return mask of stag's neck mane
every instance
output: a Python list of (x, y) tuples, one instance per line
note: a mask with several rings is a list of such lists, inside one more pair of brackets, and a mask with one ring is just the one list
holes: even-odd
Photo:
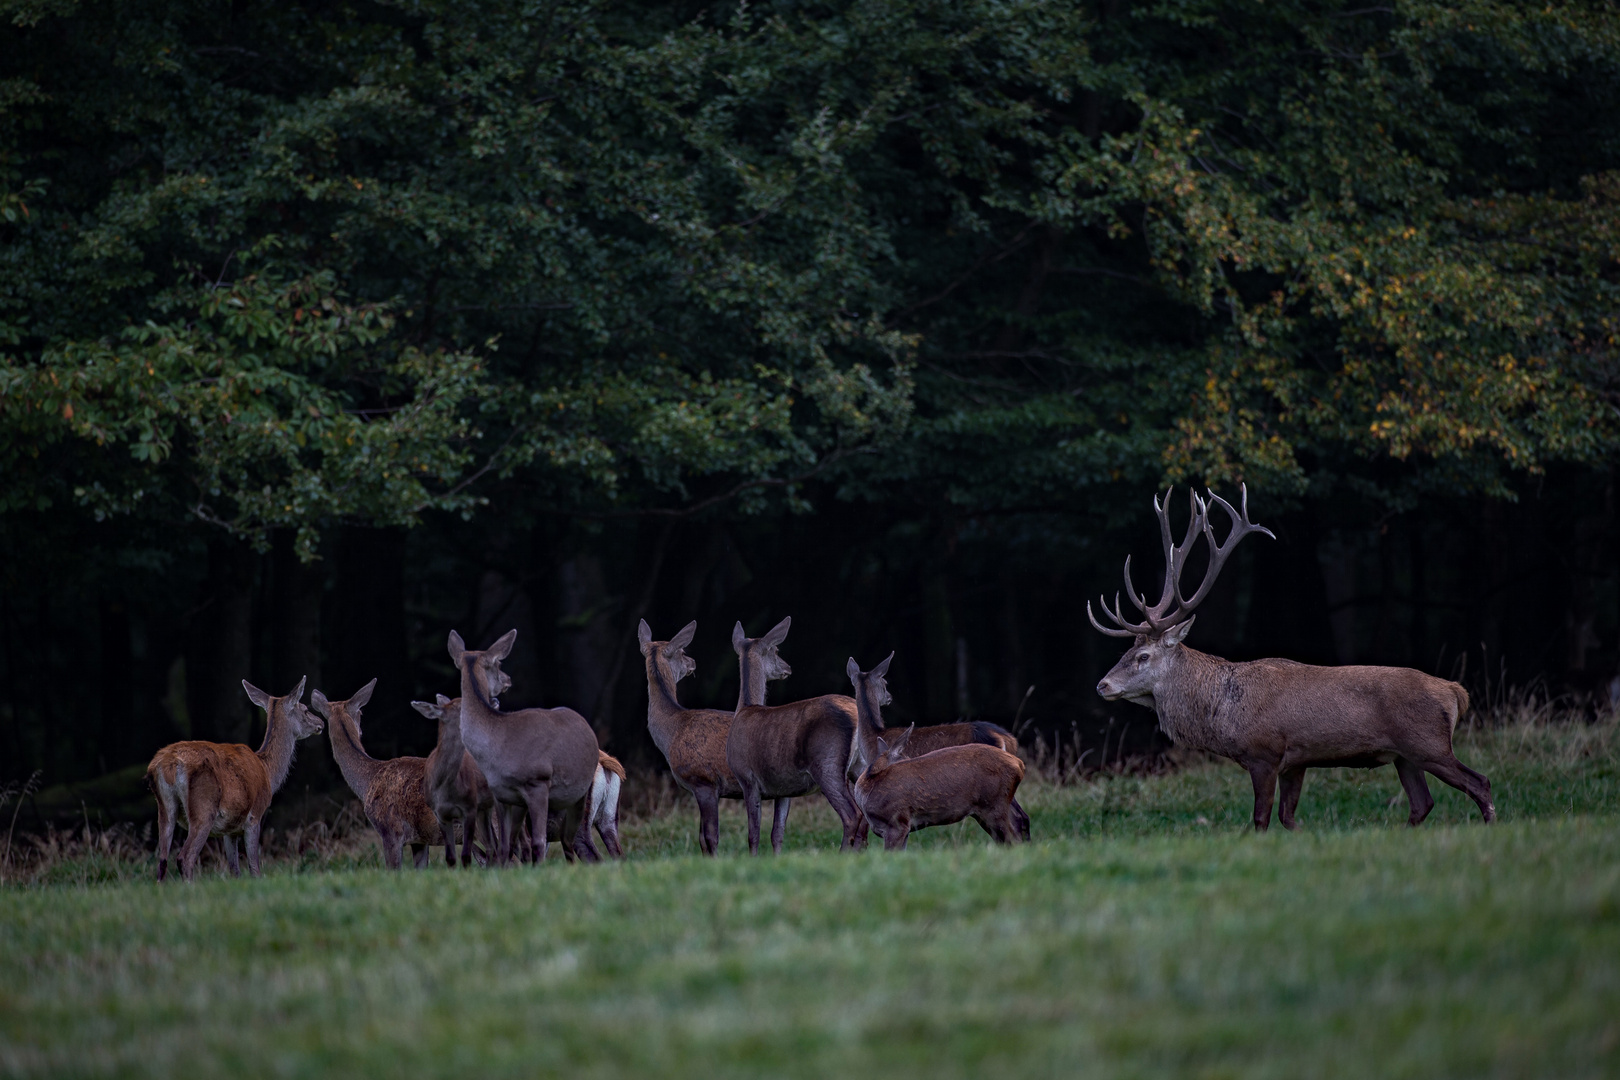
[(383, 763), (369, 756), (363, 749), (359, 733), (345, 708), (332, 708), (328, 727), (334, 754), (345, 782), (363, 802), (371, 785)]
[(1229, 676), (1235, 665), (1224, 659), (1200, 652), (1185, 645), (1178, 645), (1170, 658), (1172, 666), (1157, 683), (1151, 700), (1161, 727), (1175, 744), (1192, 748), (1214, 750), (1222, 741), (1223, 706), (1228, 704)]
[(649, 650), (645, 660), (648, 688), (648, 726), (650, 734), (661, 752), (667, 754), (670, 741), (680, 725), (682, 714), (687, 711), (679, 703), (676, 691), (676, 685), (666, 666), (659, 662), (656, 648)]
[(286, 702), (276, 702), (273, 708), (267, 711), (267, 724), (265, 734), (256, 754), (263, 763), (270, 781), (272, 793), (278, 790), (284, 783), (294, 760), (297, 740), (285, 716)]

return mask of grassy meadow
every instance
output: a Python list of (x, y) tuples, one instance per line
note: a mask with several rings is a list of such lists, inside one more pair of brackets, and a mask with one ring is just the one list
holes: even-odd
[(1033, 776), (1023, 791), (1037, 842), (995, 850), (972, 823), (918, 834), (909, 853), (838, 855), (836, 820), (818, 799), (796, 805), (783, 858), (746, 859), (736, 804), (724, 813), (721, 859), (697, 857), (690, 804), (666, 797), (625, 823), (627, 862), (502, 871), (387, 873), (361, 834), (287, 850), (259, 881), (221, 879), (214, 867), (194, 886), (153, 884), (151, 857), (126, 837), (64, 842), (0, 887), (0, 1074), (11, 1076), (716, 1076), (965, 1075), (1591, 1077), (1620, 1075), (1620, 723), (1547, 723), (1532, 716), (1459, 732), (1459, 756), (1492, 777), (1501, 823), (1486, 829), (1464, 796), (1432, 781), (1438, 804), (1427, 825), (1410, 831), (1394, 771), (1311, 773), (1295, 833), (1250, 834), (1248, 778), (1231, 764), (1193, 762), (1160, 776), (1105, 775), (1059, 786)]

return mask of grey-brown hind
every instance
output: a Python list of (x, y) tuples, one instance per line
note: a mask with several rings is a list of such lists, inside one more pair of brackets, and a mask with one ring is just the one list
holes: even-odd
[[(516, 640), (517, 630), (511, 630), (484, 651), (467, 650), (458, 632), (449, 633), (448, 650), (461, 675), (461, 738), (483, 775), (496, 802), (526, 812), (530, 827), (530, 857), (539, 865), (547, 854), (547, 820), (554, 812), (558, 818), (565, 856), (571, 861), (579, 854), (595, 857), (587, 838), (583, 849), (575, 842), (586, 824), (587, 800), (598, 765), (599, 745), (590, 724), (577, 712), (568, 708), (532, 708), (509, 713), (498, 710), (498, 695), (510, 687), (512, 681), (500, 668)], [(506, 863), (515, 828), (503, 829), (496, 859)]]
[[(1145, 621), (1133, 624), (1122, 615), (1117, 597), (1113, 609), (1103, 606), (1114, 627), (1102, 626), (1086, 605), (1092, 625), (1106, 634), (1133, 639), (1131, 646), (1096, 687), (1104, 699), (1129, 701), (1156, 710), (1162, 729), (1176, 744), (1228, 757), (1250, 773), (1254, 792), (1253, 824), (1258, 831), (1268, 828), (1280, 778), (1279, 821), (1291, 830), (1308, 767), (1376, 767), (1393, 763), (1409, 800), (1409, 825), (1420, 825), (1435, 805), (1423, 773), (1430, 773), (1473, 798), (1487, 824), (1495, 819), (1489, 779), (1458, 761), (1452, 749), (1455, 726), (1470, 704), (1462, 686), (1409, 668), (1363, 666), (1319, 667), (1276, 658), (1236, 664), (1185, 646), (1195, 613), (1235, 546), (1249, 533), (1273, 534), (1249, 520), (1245, 489), (1241, 513), (1211, 492), (1208, 503), (1193, 494), (1189, 527), (1181, 545), (1172, 543), (1168, 493), (1163, 504), (1155, 497), (1166, 564), (1165, 584), (1159, 601), (1151, 606), (1134, 589), (1126, 559), (1126, 588)], [(1201, 536), (1211, 550), (1204, 580), (1190, 600), (1182, 595), (1179, 580), (1187, 555)], [(1217, 542), (1209, 513), (1218, 505), (1232, 522), (1225, 541)]]
[(1022, 839), (1013, 810), (1016, 791), (1026, 770), (1020, 758), (998, 748), (981, 744), (951, 746), (912, 758), (906, 754), (914, 729), (909, 727), (892, 745), (875, 733), (881, 729), (881, 707), (890, 701), (885, 679), (893, 654), (870, 672), (862, 673), (852, 657), (845, 668), (855, 688), (861, 738), (867, 739), (870, 761), (855, 784), (855, 797), (872, 828), (884, 841), (886, 850), (903, 850), (911, 833), (928, 826), (951, 824), (971, 816), (997, 843), (1010, 844)]
[(348, 785), (361, 802), (364, 813), (378, 835), (385, 864), (390, 870), (402, 867), (404, 846), (411, 846), (415, 868), (426, 867), (429, 844), (440, 839), (438, 820), (424, 793), (427, 759), (415, 755), (384, 760), (374, 759), (364, 751), (361, 739), (362, 710), (372, 696), (377, 680), (373, 679), (346, 701), (329, 701), (319, 689), (311, 691), (312, 706), (330, 722), (328, 730), (334, 757)]

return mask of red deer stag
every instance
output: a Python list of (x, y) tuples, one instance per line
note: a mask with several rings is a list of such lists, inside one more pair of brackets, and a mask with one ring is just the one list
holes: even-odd
[[(732, 642), (739, 658), (741, 699), (739, 704), (764, 705), (767, 681), (787, 678), (793, 670), (777, 652), (790, 629), (791, 619), (787, 618), (760, 638), (748, 639), (740, 622), (734, 627)], [(1017, 739), (998, 725), (981, 720), (927, 726), (915, 729), (907, 746), (915, 757), (944, 747), (977, 744), (992, 746), (1017, 755)], [(870, 761), (859, 738), (851, 739), (850, 757), (846, 772), (848, 782), (853, 783)], [(1022, 839), (1029, 839), (1028, 814), (1014, 801), (1014, 812)], [(779, 844), (777, 829), (785, 827), (786, 805), (779, 799), (776, 808), (779, 821), (773, 823), (773, 844)], [(867, 829), (864, 820), (857, 826), (856, 846), (864, 845)], [(853, 699), (836, 696), (839, 701), (847, 703), (852, 715), (856, 704)], [(875, 720), (881, 732), (882, 720), (879, 715)]]
[(866, 744), (865, 754), (869, 762), (855, 784), (854, 795), (873, 830), (883, 838), (886, 850), (904, 850), (910, 833), (929, 826), (952, 824), (971, 816), (998, 843), (1010, 844), (1022, 839), (1015, 808), (1015, 793), (1026, 770), (1021, 759), (999, 748), (982, 744), (953, 745), (911, 758), (905, 752), (914, 738), (914, 726), (907, 729), (891, 746), (878, 732), (882, 730), (881, 707), (891, 701), (885, 679), (893, 653), (871, 671), (863, 674), (852, 657), (845, 669), (855, 688), (859, 728), (857, 738)]
[[(1146, 621), (1131, 624), (1122, 614), (1117, 596), (1113, 610), (1102, 607), (1116, 627), (1102, 626), (1087, 605), (1091, 625), (1105, 634), (1134, 641), (1096, 688), (1108, 700), (1124, 699), (1155, 710), (1162, 729), (1176, 743), (1230, 758), (1250, 773), (1254, 790), (1254, 827), (1267, 830), (1280, 777), (1279, 821), (1292, 830), (1307, 767), (1378, 767), (1393, 762), (1410, 802), (1410, 825), (1419, 825), (1434, 806), (1423, 772), (1427, 771), (1472, 797), (1487, 823), (1495, 819), (1488, 778), (1457, 761), (1451, 746), (1455, 725), (1468, 706), (1468, 695), (1460, 685), (1407, 668), (1365, 666), (1319, 667), (1276, 658), (1235, 664), (1184, 645), (1195, 614), (1236, 545), (1250, 533), (1274, 534), (1249, 520), (1245, 488), (1241, 513), (1211, 491), (1208, 503), (1192, 492), (1189, 528), (1181, 545), (1172, 544), (1168, 491), (1162, 504), (1154, 497), (1167, 569), (1161, 599), (1151, 607), (1133, 586), (1127, 557), (1124, 576), (1127, 594)], [(1179, 581), (1188, 553), (1201, 535), (1210, 554), (1204, 579), (1190, 599), (1183, 597)], [(1210, 505), (1221, 507), (1232, 525), (1224, 541), (1217, 544)]]
[(461, 867), (469, 867), (472, 863), (475, 837), (483, 839), (486, 852), (491, 849), (488, 826), (495, 805), (483, 775), (469, 753), (463, 747), (460, 732), (460, 701), (440, 694), (435, 702), (412, 701), (412, 708), (438, 724), (438, 739), (435, 747), (426, 760), (424, 779), (424, 795), (436, 818), (440, 829), (447, 865), (455, 867), (455, 829), (459, 822), (462, 831)]
[(642, 619), (638, 627), (638, 642), (644, 659), (648, 690), (647, 724), (651, 737), (667, 761), (677, 783), (693, 795), (699, 810), (699, 846), (704, 855), (716, 855), (718, 844), (718, 799), (742, 797), (742, 790), (728, 764), (725, 750), (734, 714), (719, 709), (684, 709), (677, 699), (677, 684), (697, 667), (685, 651), (695, 636), (697, 622), (690, 622), (668, 641), (654, 641), (649, 625)]
[(245, 745), (195, 741), (176, 742), (157, 751), (150, 763), (145, 777), (157, 800), (159, 824), (157, 880), (165, 880), (175, 823), (183, 814), (188, 834), (180, 853), (180, 871), (186, 881), (194, 877), (203, 846), (211, 835), (221, 836), (231, 874), (240, 875), (236, 836), (244, 836), (250, 874), (260, 875), (260, 839), (263, 820), (275, 792), (282, 786), (291, 768), (297, 741), (319, 733), (323, 725), (301, 702), (305, 683), (303, 679), (289, 695), (274, 698), (243, 680), (243, 687), (252, 703), (266, 711), (266, 733), (257, 752)]
[(425, 794), (426, 758), (409, 756), (379, 761), (366, 753), (361, 742), (361, 713), (372, 696), (377, 680), (373, 679), (345, 701), (329, 701), (319, 689), (312, 692), (311, 705), (329, 721), (328, 733), (335, 759), (348, 786), (361, 802), (364, 813), (378, 835), (385, 864), (389, 869), (401, 869), (404, 845), (410, 844), (416, 869), (427, 866), (428, 845), (442, 837), (439, 822)]
[[(586, 823), (587, 800), (599, 765), (599, 748), (594, 731), (580, 713), (568, 708), (532, 708), (509, 713), (499, 711), (498, 696), (512, 684), (499, 665), (509, 654), (518, 634), (514, 628), (484, 651), (467, 650), (458, 632), (449, 633), (448, 650), (461, 675), (460, 730), (463, 744), (483, 773), (495, 802), (526, 811), (530, 826), (530, 854), (537, 865), (543, 863), (547, 853), (548, 819), (555, 815), (565, 857), (571, 862), (578, 854), (592, 860), (596, 855), (587, 838), (582, 846), (577, 840)], [(497, 862), (506, 862), (516, 829), (505, 828), (498, 842)]]
[[(842, 851), (858, 846), (863, 819), (850, 793), (846, 772), (855, 725), (855, 710), (849, 697), (826, 695), (776, 707), (753, 703), (740, 706), (733, 718), (726, 744), (726, 761), (742, 790), (747, 816), (750, 854), (759, 854), (761, 800), (768, 798), (776, 800), (771, 836), (772, 850), (780, 854), (791, 798), (820, 790), (843, 823)], [(762, 694), (767, 680), (784, 677), (792, 671), (775, 651), (788, 632), (789, 620), (785, 620), (760, 639), (746, 639), (739, 624), (732, 636), (740, 660), (742, 691)]]

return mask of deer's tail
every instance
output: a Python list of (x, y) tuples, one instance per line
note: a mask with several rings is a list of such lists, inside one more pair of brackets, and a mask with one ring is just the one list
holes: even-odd
[(1460, 684), (1453, 682), (1450, 685), (1456, 700), (1456, 709), (1451, 718), (1451, 729), (1453, 736), (1458, 722), (1468, 711), (1470, 706), (1470, 698), (1468, 693)]

